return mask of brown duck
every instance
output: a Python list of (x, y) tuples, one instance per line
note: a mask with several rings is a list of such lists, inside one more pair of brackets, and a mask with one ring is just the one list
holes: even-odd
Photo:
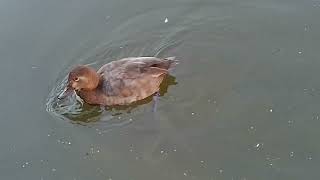
[(89, 66), (80, 66), (76, 67), (69, 73), (68, 80), (68, 84), (65, 92), (60, 95), (59, 98), (63, 97), (75, 91), (86, 103), (90, 104), (107, 106), (116, 105), (127, 105), (136, 101), (141, 100), (157, 93), (159, 90), (160, 85), (163, 80), (168, 74), (168, 69), (178, 62), (171, 57), (162, 59), (154, 57), (130, 57), (111, 62), (104, 65), (97, 71)]

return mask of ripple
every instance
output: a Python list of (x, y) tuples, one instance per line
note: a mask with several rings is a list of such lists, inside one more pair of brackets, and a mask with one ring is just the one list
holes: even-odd
[[(74, 95), (62, 101), (56, 97), (63, 91), (67, 81), (67, 73), (71, 70), (73, 65), (84, 64), (89, 65), (97, 69), (107, 62), (127, 57), (150, 56), (163, 57), (176, 56), (175, 51), (183, 42), (186, 36), (192, 30), (193, 24), (199, 24), (191, 20), (190, 21), (186, 20), (179, 24), (163, 23), (159, 25), (160, 22), (137, 29), (137, 24), (141, 24), (142, 18), (133, 18), (130, 20), (120, 24), (116, 30), (109, 33), (111, 38), (100, 45), (92, 48), (92, 50), (79, 58), (76, 55), (73, 60), (68, 61), (69, 66), (67, 67), (61, 72), (47, 98), (46, 109), (52, 115), (60, 119), (87, 126), (90, 125), (103, 123), (108, 125), (108, 127), (116, 127), (128, 124), (132, 121), (132, 113), (142, 113), (145, 109), (143, 105), (148, 104), (152, 101), (151, 97), (130, 105), (128, 106), (115, 106), (102, 109), (98, 106), (94, 106), (83, 103)], [(161, 95), (165, 94), (169, 86), (177, 84), (174, 77), (170, 76), (161, 84)], [(134, 26), (135, 31), (129, 31), (131, 26)], [(123, 37), (116, 34), (120, 32), (123, 32)], [(148, 15), (144, 15), (140, 17), (148, 18)], [(149, 30), (152, 25), (152, 31), (146, 31)]]

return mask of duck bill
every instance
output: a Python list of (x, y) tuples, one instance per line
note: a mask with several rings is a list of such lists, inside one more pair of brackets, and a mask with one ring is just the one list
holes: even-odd
[(58, 99), (63, 99), (72, 95), (76, 92), (75, 91), (71, 86), (67, 86), (62, 93), (58, 95)]

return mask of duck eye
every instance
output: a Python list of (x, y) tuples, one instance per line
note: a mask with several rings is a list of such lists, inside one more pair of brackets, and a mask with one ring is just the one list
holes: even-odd
[(77, 82), (79, 81), (79, 77), (77, 77), (73, 80)]

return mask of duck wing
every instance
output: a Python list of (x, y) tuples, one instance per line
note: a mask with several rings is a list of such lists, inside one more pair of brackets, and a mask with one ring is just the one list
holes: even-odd
[(127, 58), (109, 63), (103, 67), (97, 72), (101, 74), (102, 81), (101, 88), (106, 95), (113, 98), (118, 100), (119, 102), (113, 104), (127, 104), (147, 97), (158, 91), (161, 83), (166, 74), (168, 74), (168, 70), (173, 62), (176, 61), (169, 59), (161, 59), (153, 57), (139, 57), (137, 58)]

